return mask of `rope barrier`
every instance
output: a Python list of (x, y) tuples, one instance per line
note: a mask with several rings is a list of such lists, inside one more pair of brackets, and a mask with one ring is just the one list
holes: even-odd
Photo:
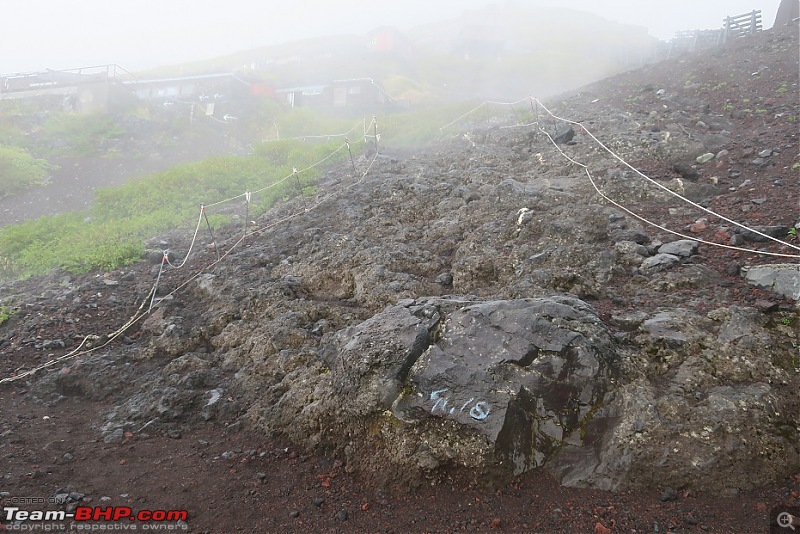
[(550, 134), (540, 127), (538, 130), (544, 134), (561, 154), (566, 159), (572, 163), (584, 169), (591, 184), (597, 193), (604, 199), (618, 208), (639, 220), (647, 224), (679, 237), (705, 244), (743, 252), (754, 253), (771, 256), (791, 258), (800, 258), (800, 255), (795, 255), (753, 250), (735, 246), (722, 244), (709, 241), (680, 233), (653, 222), (642, 216), (632, 211), (609, 197), (598, 187), (589, 170), (588, 166), (575, 160), (565, 153), (563, 151), (554, 140)]
[(251, 192), (247, 191), (245, 194), (245, 200), (246, 198), (245, 206), (244, 229), (244, 237), (248, 236), (247, 235), (248, 224), (249, 214), (249, 207), (251, 200)]
[[(205, 210), (205, 206), (201, 204), (201, 212), (205, 219), (214, 248), (217, 257), (219, 260), (219, 255), (218, 246), (209, 220)], [(188, 258), (188, 253), (187, 256)]]
[(119, 337), (129, 328), (140, 320), (150, 312), (142, 311), (150, 299), (151, 293), (155, 295), (156, 287), (155, 284), (143, 299), (139, 307), (132, 317), (123, 325), (118, 329), (110, 334), (104, 343), (90, 348), (81, 352), (81, 349), (92, 338), (101, 339), (97, 336), (91, 334), (84, 337), (79, 346), (68, 353), (44, 363), (34, 368), (14, 376), (0, 379), (0, 385), (17, 381), (32, 375), (39, 371), (53, 366), (58, 363), (86, 355), (101, 349), (107, 346)]
[[(187, 253), (180, 265), (174, 265), (171, 263), (167, 254), (166, 253), (164, 257), (169, 265), (175, 269), (180, 269), (186, 264), (195, 244), (197, 236), (205, 214), (205, 207), (201, 204), (201, 209), (197, 224), (194, 233)], [(207, 216), (206, 219), (207, 222)]]
[(312, 135), (306, 135), (294, 137), (286, 138), (288, 140), (300, 140), (304, 141), (307, 139), (328, 139), (348, 136), (357, 129), (362, 126), (362, 122), (357, 122), (351, 129), (344, 133), (338, 134)]
[[(537, 99), (537, 103), (553, 118), (560, 121), (578, 126), (602, 148), (613, 157), (647, 181), (672, 195), (696, 208), (722, 220), (763, 237), (794, 249), (800, 251), (800, 247), (787, 243), (769, 235), (730, 219), (686, 198), (649, 177), (634, 167), (610, 149), (598, 139), (582, 124), (571, 120), (562, 118), (554, 114)], [(800, 256), (790, 256), (799, 258)]]
[[(170, 262), (168, 258), (169, 250), (164, 250), (156, 281), (136, 311), (127, 322), (109, 335), (103, 343), (85, 350), (81, 350), (89, 340), (102, 338), (91, 334), (84, 337), (79, 346), (68, 353), (14, 376), (0, 379), (0, 385), (17, 381), (33, 375), (38, 372), (68, 360), (84, 356), (106, 347), (122, 335), (125, 331), (151, 313), (156, 303), (156, 296), (165, 265)], [(314, 210), (327, 201), (362, 182), (370, 172), (379, 155), (376, 151), (366, 170), (357, 181), (339, 191), (335, 191), (322, 197), (312, 207), (306, 207), (301, 211), (290, 214), (265, 226), (251, 230), (250, 236), (262, 233), (294, 218)], [(215, 239), (214, 242), (217, 259), (191, 276), (160, 300), (174, 295), (200, 276), (220, 263), (235, 251), (246, 239), (249, 234), (245, 233), (224, 253), (220, 254)], [(274, 183), (257, 191), (247, 191), (241, 195), (212, 204), (201, 205), (200, 223), (205, 217), (212, 239), (214, 238), (206, 212), (206, 207), (218, 205), (234, 199), (244, 197), (249, 205), (252, 194), (266, 190), (278, 184)], [(280, 181), (284, 181), (302, 172), (315, 168), (331, 158), (346, 145), (342, 145), (323, 159), (301, 170), (293, 169), (293, 173)], [(188, 259), (197, 235), (196, 228), (189, 252), (180, 267), (184, 265)]]
[[(349, 140), (345, 137), (345, 142), (321, 160), (301, 170), (293, 169), (291, 174), (258, 190), (250, 191), (214, 203), (201, 205), (200, 215), (186, 256), (179, 265), (174, 265), (169, 261), (168, 250), (164, 251), (156, 281), (136, 311), (126, 323), (109, 335), (102, 344), (82, 350), (91, 339), (103, 339), (95, 335), (86, 335), (77, 348), (66, 354), (17, 375), (0, 379), (0, 384), (10, 383), (33, 375), (37, 372), (68, 360), (89, 354), (107, 346), (121, 336), (125, 331), (151, 313), (155, 305), (159, 285), (166, 264), (175, 269), (185, 266), (195, 245), (200, 226), (205, 219), (216, 253), (216, 259), (190, 276), (164, 297), (172, 296), (230, 256), (249, 237), (261, 234), (301, 215), (306, 214), (363, 182), (370, 172), (378, 157), (380, 136), (377, 126), (377, 117), (373, 118), (368, 126), (364, 120), (364, 135), (362, 139), (366, 144), (368, 138), (375, 138), (375, 154), (358, 180), (338, 190), (332, 191), (320, 197), (309, 207), (304, 196), (298, 174), (312, 169), (323, 164), (347, 147), (354, 174), (356, 169)], [(607, 196), (597, 184), (587, 166), (566, 154), (542, 126), (539, 117), (539, 106), (554, 120), (576, 125), (609, 154), (649, 182), (697, 208), (737, 226), (797, 250), (800, 248), (772, 237), (727, 218), (697, 204), (660, 184), (632, 166), (601, 142), (581, 123), (557, 116), (536, 98), (531, 97), (512, 103), (486, 101), (453, 121), (440, 128), (440, 132), (488, 105), (506, 105), (513, 106), (526, 101), (530, 102), (532, 112), (536, 120), (532, 123), (508, 126), (502, 128), (535, 127), (546, 136), (564, 158), (583, 169), (594, 189), (603, 199), (642, 222), (674, 235), (709, 245), (744, 252), (798, 259), (800, 255), (785, 254), (754, 250), (711, 242), (685, 235), (648, 220)], [(261, 193), (284, 182), (294, 176), (297, 181), (304, 209), (287, 215), (266, 225), (254, 228), (248, 233), (249, 206), (253, 194)], [(206, 208), (218, 206), (245, 197), (246, 205), (245, 232), (221, 255), (208, 218)], [(358, 123), (349, 133), (318, 137), (333, 137), (346, 136), (357, 128)], [(374, 125), (374, 134), (370, 136), (366, 133)]]
[(152, 294), (148, 311), (149, 314), (152, 310), (157, 292), (158, 286), (164, 269), (165, 263), (168, 259), (169, 250), (164, 250), (163, 255), (159, 270)]
[(507, 106), (511, 106), (513, 110), (513, 105), (517, 105), (523, 102), (527, 102), (530, 98), (526, 98), (513, 102), (485, 101), (479, 105), (471, 110), (465, 113), (449, 123), (439, 128), (440, 132), (455, 124), (465, 118), (471, 115), (486, 106), (487, 107), (490, 105)]
[(573, 120), (563, 118), (555, 114), (538, 99), (534, 97), (529, 97), (523, 100), (512, 103), (486, 101), (439, 129), (441, 131), (472, 114), (489, 104), (513, 106), (523, 101), (529, 101), (536, 120), (525, 124), (503, 126), (499, 129), (534, 127), (547, 136), (562, 156), (585, 170), (593, 187), (601, 197), (622, 210), (649, 225), (677, 236), (713, 246), (744, 252), (768, 256), (774, 256), (788, 258), (800, 258), (800, 255), (776, 253), (722, 244), (704, 240), (675, 231), (653, 222), (639, 215), (610, 198), (601, 191), (595, 182), (587, 166), (568, 156), (553, 140), (552, 136), (544, 130), (539, 119), (539, 107), (556, 123), (559, 121), (577, 126), (605, 151), (624, 165), (650, 183), (694, 207), (722, 220), (767, 239), (799, 251), (800, 247), (771, 236), (746, 225), (733, 220), (700, 205), (659, 183), (634, 167), (603, 143), (581, 123)]

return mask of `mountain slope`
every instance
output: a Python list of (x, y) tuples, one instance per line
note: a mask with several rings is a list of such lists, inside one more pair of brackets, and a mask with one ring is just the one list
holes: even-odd
[[(6, 445), (15, 462), (6, 479), (13, 495), (46, 494), (69, 485), (94, 499), (124, 492), (136, 506), (189, 507), (191, 528), (213, 531), (433, 530), (588, 531), (664, 528), (753, 533), (767, 526), (772, 506), (798, 506), (798, 314), (794, 300), (747, 284), (740, 274), (742, 267), (774, 263), (773, 258), (678, 239), (599, 197), (584, 169), (564, 158), (561, 151), (585, 165), (604, 193), (633, 213), (697, 239), (791, 255), (795, 248), (762, 241), (642, 179), (573, 124), (572, 142), (554, 146), (538, 129), (514, 123), (504, 108), (489, 127), (481, 114), (443, 130), (450, 137), (412, 156), (369, 155), (326, 173), (314, 197), (290, 201), (255, 221), (262, 230), (238, 246), (241, 225), (216, 236), (226, 260), (204, 270), (217, 256), (208, 248), (189, 258), (186, 270), (166, 270), (158, 287), (174, 293), (127, 331), (127, 346), (117, 342), (1, 389)], [(798, 217), (797, 85), (788, 66), (797, 64), (798, 32), (795, 26), (757, 35), (732, 46), (615, 77), (545, 104), (558, 115), (579, 121), (624, 160), (666, 187), (748, 227), (781, 228), (785, 242)], [(10, 284), (3, 291), (20, 302), (18, 315), (0, 326), (5, 377), (76, 347), (85, 330), (111, 332), (137, 309), (160, 271), (158, 265), (140, 265), (132, 273)], [(547, 133), (562, 134), (565, 126), (525, 103)], [(219, 513), (196, 505), (198, 487), (223, 509)], [(188, 250), (188, 237), (164, 236), (175, 250)], [(163, 455), (169, 474), (151, 468), (151, 455)], [(59, 441), (41, 450), (39, 440), (55, 430)], [(568, 485), (594, 487), (594, 491), (556, 487), (549, 477)], [(102, 454), (103, 477), (79, 467), (97, 465)], [(506, 483), (514, 472), (544, 465)], [(707, 153), (715, 157), (703, 165), (695, 157)], [(183, 464), (174, 448), (192, 456)]]

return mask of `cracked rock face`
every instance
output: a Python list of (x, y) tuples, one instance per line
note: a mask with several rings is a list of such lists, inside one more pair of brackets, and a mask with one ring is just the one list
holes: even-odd
[(546, 463), (567, 443), (580, 447), (586, 435), (586, 424), (594, 418), (611, 381), (614, 357), (610, 335), (591, 307), (575, 297), (557, 296), (551, 298), (480, 302), (430, 299), (406, 306), (394, 306), (355, 327), (341, 331), (322, 349), (322, 357), (332, 370), (332, 384), (337, 393), (348, 398), (344, 411), (365, 415), (391, 409), (392, 417), (412, 427), (444, 428), (429, 436), (449, 444), (442, 453), (434, 446), (425, 450), (432, 466), (446, 460), (476, 464), (508, 474), (518, 474)]

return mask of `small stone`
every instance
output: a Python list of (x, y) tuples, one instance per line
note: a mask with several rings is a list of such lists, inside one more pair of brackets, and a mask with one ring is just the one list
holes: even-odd
[(670, 254), (682, 257), (689, 257), (697, 252), (699, 244), (697, 241), (689, 240), (679, 240), (664, 244), (658, 249), (658, 252), (664, 254)]
[(767, 300), (757, 300), (754, 304), (757, 309), (763, 313), (771, 312), (777, 310), (779, 306), (778, 302)]
[(318, 498), (314, 498), (313, 501), (312, 501), (315, 506), (320, 507), (324, 504), (325, 500), (324, 498), (316, 497)]
[(42, 341), (41, 346), (42, 349), (45, 350), (62, 349), (66, 347), (66, 343), (60, 339), (53, 340), (46, 340)]
[(493, 518), (490, 524), (490, 528), (494, 529), (498, 529), (501, 528), (502, 524), (502, 520), (500, 518), (494, 517), (496, 518)]
[[(738, 276), (741, 270), (741, 265), (734, 261), (732, 261), (725, 266), (725, 271), (727, 275), (734, 276)], [(742, 238), (738, 234), (734, 234), (731, 239), (731, 243), (733, 244), (735, 238), (737, 237)], [(737, 244), (741, 244), (743, 242), (743, 238), (742, 240)]]
[(768, 158), (772, 156), (774, 152), (770, 149), (766, 149), (759, 152), (758, 154), (760, 158)]
[(336, 517), (339, 521), (343, 521), (343, 522), (348, 520), (348, 514), (346, 510), (340, 510), (336, 513)]
[(706, 153), (696, 158), (696, 162), (699, 164), (704, 164), (714, 159), (715, 155), (712, 153)]
[(295, 518), (299, 517), (300, 513), (298, 510), (292, 510), (289, 512), (289, 516), (293, 518)]
[(646, 313), (642, 311), (635, 311), (628, 313), (623, 313), (612, 315), (611, 320), (611, 324), (625, 331), (632, 331), (637, 329), (647, 317)]
[(229, 460), (233, 459), (236, 455), (235, 452), (231, 451), (225, 451), (220, 457), (224, 460)]
[(64, 461), (69, 462), (73, 460), (74, 460), (74, 455), (68, 452), (69, 453), (65, 453), (63, 456)]
[(446, 287), (452, 286), (453, 281), (453, 277), (452, 273), (448, 272), (442, 272), (437, 276), (435, 281), (439, 284)]
[(689, 227), (689, 230), (693, 233), (699, 233), (704, 232), (707, 228), (708, 227), (707, 222), (703, 219), (701, 219), (696, 222)]
[(754, 199), (751, 199), (752, 204), (761, 205), (768, 201), (767, 200), (766, 198), (758, 198)]
[(171, 429), (167, 431), (167, 433), (168, 437), (172, 439), (180, 439), (182, 435), (180, 431), (176, 429)]
[(113, 443), (118, 443), (124, 440), (124, 432), (122, 428), (118, 428), (104, 437), (104, 443), (110, 444)]
[(370, 509), (370, 504), (368, 503), (363, 503), (361, 506), (361, 510), (364, 511), (369, 511)]
[(663, 502), (671, 502), (677, 500), (678, 496), (677, 491), (672, 488), (667, 488), (661, 493), (660, 500)]
[(761, 167), (765, 166), (767, 162), (767, 160), (763, 158), (755, 158), (749, 163), (754, 166)]
[(673, 163), (672, 169), (682, 177), (685, 179), (692, 181), (697, 179), (700, 176), (697, 170), (690, 166), (682, 163)]
[(729, 151), (727, 149), (723, 149), (716, 154), (715, 159), (720, 160), (721, 160), (729, 155)]

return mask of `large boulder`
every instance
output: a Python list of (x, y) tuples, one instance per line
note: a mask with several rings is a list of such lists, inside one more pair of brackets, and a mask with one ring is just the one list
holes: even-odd
[[(605, 396), (613, 373), (614, 354), (611, 336), (591, 306), (572, 296), (556, 296), (548, 298), (475, 302), (447, 299), (428, 299), (404, 306), (393, 306), (361, 324), (338, 332), (321, 350), (322, 359), (331, 370), (332, 393), (339, 398), (340, 415), (372, 417), (391, 431), (386, 442), (412, 441), (416, 445), (407, 448), (415, 457), (394, 457), (395, 462), (433, 468), (449, 462), (512, 476), (544, 464), (568, 442), (580, 446), (589, 423), (595, 418)], [(420, 446), (424, 452), (425, 462), (419, 459)]]

